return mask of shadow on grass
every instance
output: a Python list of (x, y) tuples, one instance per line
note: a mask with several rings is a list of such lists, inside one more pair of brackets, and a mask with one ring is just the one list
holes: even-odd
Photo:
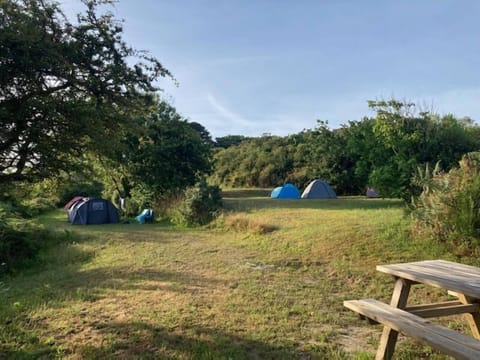
[(72, 272), (71, 276), (68, 276), (60, 283), (62, 291), (71, 291), (78, 292), (78, 289), (96, 289), (97, 292), (102, 292), (106, 289), (121, 290), (140, 290), (147, 291), (166, 290), (176, 292), (194, 292), (198, 289), (221, 285), (228, 286), (228, 282), (219, 280), (182, 272), (150, 269), (134, 269), (127, 267), (112, 267), (98, 268), (86, 271), (78, 271)]
[(330, 350), (326, 345), (318, 346), (314, 349), (301, 349), (298, 344), (290, 341), (284, 341), (280, 344), (272, 344), (242, 336), (229, 334), (217, 329), (198, 326), (190, 326), (179, 329), (169, 329), (153, 326), (144, 322), (113, 322), (103, 324), (100, 330), (106, 338), (114, 339), (111, 343), (105, 346), (96, 347), (87, 345), (83, 346), (79, 351), (84, 358), (121, 358), (132, 359), (136, 358), (153, 359), (181, 358), (194, 359), (326, 359)]
[(230, 284), (225, 281), (199, 276), (189, 273), (149, 269), (134, 269), (122, 266), (98, 268), (82, 271), (77, 267), (70, 266), (62, 269), (61, 273), (52, 276), (52, 269), (39, 274), (17, 280), (17, 287), (14, 293), (5, 291), (3, 301), (5, 306), (10, 301), (32, 310), (47, 302), (51, 308), (66, 306), (64, 302), (77, 301), (95, 302), (111, 295), (110, 290), (117, 291), (129, 291), (133, 290), (148, 291), (164, 291), (195, 294), (205, 288), (218, 287), (226, 287)]
[[(49, 283), (40, 274), (30, 280), (31, 284), (22, 284), (23, 289), (30, 286), (28, 293), (21, 291), (22, 297), (2, 301), (2, 313), (5, 317), (0, 323), (3, 329), (7, 342), (0, 342), (0, 358), (24, 359), (53, 358), (62, 355), (73, 355), (88, 359), (161, 359), (166, 358), (215, 359), (319, 359), (330, 358), (329, 353), (333, 351), (337, 356), (339, 350), (332, 346), (321, 343), (302, 345), (287, 339), (279, 340), (276, 336), (272, 342), (255, 339), (254, 335), (230, 334), (218, 329), (200, 326), (195, 324), (179, 324), (169, 328), (141, 321), (125, 321), (111, 320), (107, 317), (101, 317), (85, 324), (94, 327), (103, 339), (102, 344), (77, 343), (65, 346), (61, 344), (42, 342), (40, 334), (60, 331), (50, 327), (49, 321), (37, 320), (29, 320), (30, 314), (43, 304), (48, 304), (49, 308), (63, 307), (72, 302), (95, 302), (112, 295), (107, 290), (127, 291), (132, 290), (189, 293), (194, 296), (205, 288), (226, 288), (229, 284), (224, 281), (182, 272), (147, 269), (133, 269), (119, 266), (81, 271), (73, 267), (68, 268)], [(14, 300), (19, 304), (16, 309), (6, 312), (5, 307)]]
[[(97, 324), (97, 330), (106, 340), (103, 345), (81, 344), (76, 344), (75, 349), (65, 349), (55, 355), (74, 355), (84, 359), (221, 359), (310, 359), (347, 358), (341, 349), (326, 344), (318, 344), (307, 346), (301, 345), (292, 341), (283, 341), (279, 344), (275, 344), (242, 336), (226, 333), (221, 330), (198, 326), (184, 327), (180, 329), (168, 329), (151, 325), (145, 322), (108, 322)], [(45, 347), (33, 350), (19, 349), (7, 350), (0, 354), (9, 359), (24, 359), (53, 358), (55, 353), (51, 348)]]

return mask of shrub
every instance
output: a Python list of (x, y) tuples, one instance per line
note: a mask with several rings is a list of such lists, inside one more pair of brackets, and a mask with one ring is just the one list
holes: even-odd
[(30, 199), (23, 199), (20, 203), (22, 210), (23, 214), (28, 217), (32, 217), (53, 209), (56, 207), (56, 201), (50, 197), (44, 197), (38, 196), (40, 197), (34, 197)]
[(46, 211), (54, 209), (58, 201), (56, 180), (46, 179), (35, 183), (23, 182), (17, 182), (14, 184), (9, 184), (4, 187), (4, 191), (0, 193), (0, 201), (3, 201), (3, 207), (7, 203), (19, 214), (24, 217), (30, 218)]
[(221, 191), (219, 187), (215, 185), (208, 185), (204, 179), (194, 186), (185, 191), (183, 198), (173, 210), (172, 220), (174, 224), (185, 226), (200, 225), (204, 225), (210, 222), (217, 216), (219, 211), (222, 207), (222, 200)]
[[(140, 184), (131, 190), (131, 196), (125, 200), (125, 206), (123, 210), (123, 214), (128, 217), (136, 216), (141, 213), (143, 209), (148, 208), (152, 208), (153, 197), (153, 192), (146, 187)], [(113, 202), (118, 204), (118, 200)]]
[(449, 240), (458, 245), (474, 248), (480, 246), (480, 152), (466, 154), (459, 163), (459, 168), (453, 169), (446, 173), (435, 174), (431, 178), (427, 177), (421, 195), (413, 200), (413, 209), (412, 214), (415, 220), (415, 226), (422, 231), (427, 231), (440, 241), (445, 241)]
[(12, 271), (17, 268), (26, 261), (33, 259), (43, 246), (45, 246), (45, 241), (49, 236), (47, 231), (31, 224), (25, 220), (15, 215), (14, 210), (10, 204), (0, 203), (0, 275)]

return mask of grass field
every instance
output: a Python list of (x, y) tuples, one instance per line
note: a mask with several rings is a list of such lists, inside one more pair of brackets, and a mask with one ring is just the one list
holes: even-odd
[[(164, 224), (126, 224), (95, 226), (70, 226), (60, 210), (37, 219), (48, 227), (71, 234), (69, 242), (43, 253), (35, 266), (14, 277), (0, 280), (0, 358), (25, 359), (51, 358), (82, 359), (373, 359), (381, 328), (360, 321), (356, 315), (342, 306), (344, 299), (372, 297), (388, 301), (393, 284), (391, 279), (374, 271), (377, 264), (439, 258), (477, 264), (475, 259), (460, 259), (440, 245), (424, 240), (410, 238), (401, 201), (344, 197), (334, 200), (273, 200), (265, 197), (264, 191), (225, 191), (226, 212), (214, 225), (204, 228), (180, 229)], [(396, 353), (397, 359), (444, 359), (427, 347), (402, 338)], [(443, 293), (420, 287), (412, 292), (413, 300), (443, 298)], [(446, 319), (448, 326), (464, 330), (466, 326), (456, 318)]]

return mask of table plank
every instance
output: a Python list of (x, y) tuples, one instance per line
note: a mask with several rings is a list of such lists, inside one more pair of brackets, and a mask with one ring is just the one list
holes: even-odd
[[(452, 356), (458, 359), (480, 359), (480, 341), (429, 321), (399, 309), (373, 299), (363, 299), (361, 300), (352, 300), (343, 302), (345, 306), (376, 321), (383, 323), (385, 327), (392, 328), (405, 334), (415, 339), (423, 341), (429, 344), (443, 352)], [(393, 347), (389, 353), (384, 353), (380, 347), (377, 353), (377, 359), (390, 359), (393, 355)]]
[(443, 260), (429, 260), (416, 262), (386, 265), (379, 265), (376, 267), (378, 271), (392, 275), (396, 277), (406, 279), (417, 282), (458, 292), (480, 300), (480, 268), (475, 267)]

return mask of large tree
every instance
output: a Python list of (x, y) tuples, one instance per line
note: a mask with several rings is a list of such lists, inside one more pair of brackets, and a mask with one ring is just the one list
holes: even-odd
[(201, 124), (189, 122), (180, 115), (172, 105), (160, 100), (157, 105), (157, 111), (146, 118), (137, 119), (137, 128), (135, 132), (128, 133), (126, 137), (112, 153), (110, 157), (101, 159), (106, 170), (116, 190), (121, 197), (129, 198), (133, 189), (139, 185), (145, 188), (156, 198), (183, 190), (189, 186), (193, 185), (203, 177), (211, 173), (212, 169), (212, 141), (209, 133)]
[(84, 0), (85, 12), (78, 15), (75, 25), (68, 21), (57, 3), (47, 0), (1, 0), (0, 5), (0, 183), (15, 180), (33, 179), (68, 168), (70, 159), (88, 150), (102, 153), (108, 150), (126, 133), (133, 117), (137, 118), (147, 109), (152, 99), (151, 94), (159, 89), (152, 83), (162, 76), (172, 76), (158, 60), (145, 52), (135, 50), (122, 40), (122, 23), (114, 19), (111, 13), (98, 11), (99, 5), (108, 4), (111, 0)]

